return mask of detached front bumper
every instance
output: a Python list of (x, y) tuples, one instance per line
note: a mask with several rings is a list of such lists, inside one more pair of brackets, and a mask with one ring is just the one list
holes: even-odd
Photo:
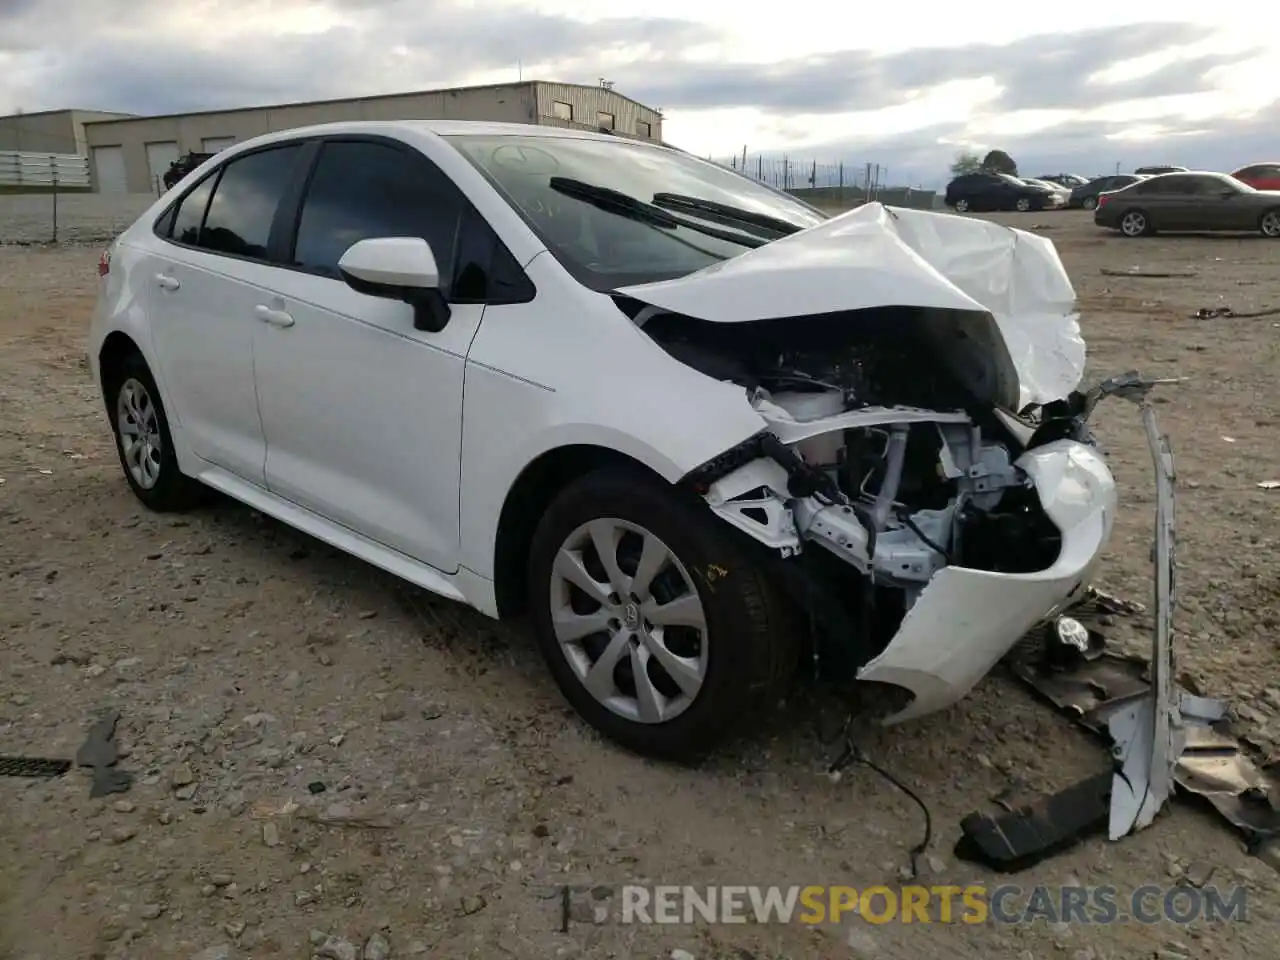
[(859, 679), (897, 685), (915, 694), (911, 704), (885, 721), (893, 724), (941, 710), (962, 699), (1033, 626), (1073, 603), (1082, 595), (1108, 541), (1115, 516), (1117, 499), (1115, 482), (1100, 454), (1093, 447), (1062, 439), (1029, 451), (1016, 462), (1032, 480), (1046, 514), (1062, 533), (1062, 548), (1054, 565), (1036, 573), (1009, 574), (952, 566), (939, 570), (925, 586), (885, 650), (858, 672)]

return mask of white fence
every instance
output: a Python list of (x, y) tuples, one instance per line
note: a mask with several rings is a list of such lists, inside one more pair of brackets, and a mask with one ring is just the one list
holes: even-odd
[(35, 189), (54, 190), (61, 188), (72, 190), (82, 190), (90, 187), (90, 176), (87, 158), (76, 154), (55, 154), (8, 151), (0, 151), (0, 187), (27, 187)]

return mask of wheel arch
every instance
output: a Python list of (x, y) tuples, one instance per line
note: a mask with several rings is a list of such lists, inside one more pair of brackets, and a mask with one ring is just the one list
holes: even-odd
[(110, 414), (110, 397), (121, 364), (130, 356), (137, 355), (150, 365), (141, 347), (131, 336), (119, 330), (113, 330), (104, 340), (98, 354), (102, 399)]
[(505, 619), (522, 614), (528, 608), (525, 592), (527, 563), (536, 526), (544, 511), (558, 493), (576, 479), (597, 470), (610, 467), (633, 470), (640, 476), (663, 483), (669, 482), (654, 469), (637, 458), (612, 448), (588, 443), (574, 443), (553, 448), (542, 453), (524, 467), (509, 490), (501, 508), (494, 544), (494, 590), (498, 616)]

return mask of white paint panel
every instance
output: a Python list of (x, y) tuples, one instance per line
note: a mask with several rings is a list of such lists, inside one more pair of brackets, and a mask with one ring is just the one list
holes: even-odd
[(118, 146), (93, 147), (93, 153), (96, 179), (95, 186), (97, 193), (116, 195), (128, 193), (123, 147)]
[(216, 153), (233, 145), (237, 142), (235, 137), (211, 137), (202, 139), (202, 146), (203, 152), (212, 153)]
[(177, 142), (152, 142), (146, 144), (146, 154), (152, 187), (169, 171), (171, 164), (179, 160), (179, 150)]

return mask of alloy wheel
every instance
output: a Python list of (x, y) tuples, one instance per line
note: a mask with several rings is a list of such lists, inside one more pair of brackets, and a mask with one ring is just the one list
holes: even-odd
[(954, 208), (957, 212), (962, 213), (966, 212), (969, 208), (969, 204), (967, 200), (961, 199), (956, 201)]
[(1280, 237), (1280, 211), (1269, 211), (1263, 218), (1261, 222), (1261, 230), (1264, 235), (1270, 238), (1276, 238)]
[(692, 576), (664, 541), (638, 524), (614, 518), (600, 518), (581, 525), (568, 536), (556, 555), (549, 587), (553, 630), (561, 651), (578, 681), (603, 707), (632, 722), (651, 724), (666, 722), (683, 713), (694, 702), (706, 678), (708, 663), (708, 621)]
[(1083, 209), (1090, 210), (1096, 209), (1098, 204), (1097, 197), (1086, 197), (1082, 202)]
[(1131, 237), (1135, 237), (1145, 233), (1147, 226), (1147, 222), (1145, 216), (1138, 212), (1134, 211), (1125, 214), (1121, 221), (1121, 229), (1124, 234)]
[(1016, 209), (1021, 212), (1025, 212), (1029, 210), (1031, 206), (1030, 200), (1026, 198), (1020, 198), (1016, 203)]
[(153, 490), (160, 478), (163, 444), (156, 407), (145, 385), (135, 378), (129, 378), (120, 388), (117, 398), (117, 424), (121, 448), (126, 467), (135, 482), (144, 490)]

